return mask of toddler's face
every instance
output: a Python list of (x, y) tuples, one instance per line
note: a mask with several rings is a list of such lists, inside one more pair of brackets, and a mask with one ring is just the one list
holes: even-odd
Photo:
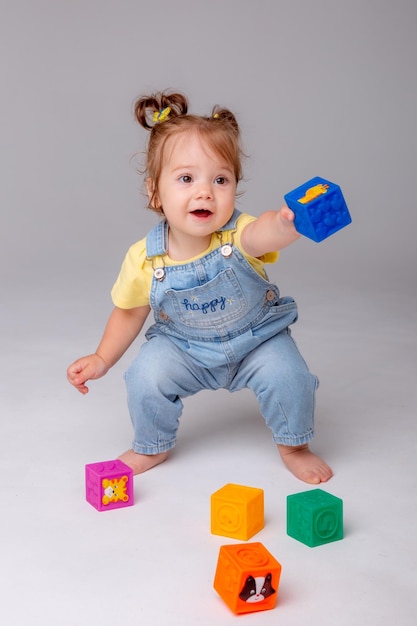
[[(173, 233), (185, 243), (193, 236), (208, 242), (211, 234), (221, 228), (231, 217), (235, 205), (236, 185), (234, 172), (232, 166), (224, 161), (204, 144), (199, 136), (193, 133), (186, 133), (168, 140), (164, 150), (165, 161), (162, 168), (155, 200), (160, 205)], [(152, 191), (152, 181), (148, 181), (148, 192)]]

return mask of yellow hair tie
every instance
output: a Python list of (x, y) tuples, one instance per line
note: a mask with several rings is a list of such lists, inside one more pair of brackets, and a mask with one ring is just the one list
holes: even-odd
[(166, 121), (171, 111), (171, 107), (166, 107), (163, 109), (161, 109), (153, 114), (153, 122), (158, 123), (160, 123)]

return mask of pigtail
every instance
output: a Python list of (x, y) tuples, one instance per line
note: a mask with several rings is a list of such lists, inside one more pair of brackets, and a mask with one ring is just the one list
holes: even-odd
[(148, 96), (144, 96), (138, 99), (134, 106), (134, 117), (142, 127), (148, 130), (152, 130), (156, 124), (167, 119), (171, 119), (178, 116), (186, 115), (188, 110), (188, 102), (186, 97), (182, 94), (178, 93), (159, 92)]
[(234, 131), (238, 136), (240, 133), (240, 131), (238, 123), (233, 113), (229, 109), (222, 108), (217, 105), (215, 105), (212, 110), (212, 118), (221, 122), (228, 124)]

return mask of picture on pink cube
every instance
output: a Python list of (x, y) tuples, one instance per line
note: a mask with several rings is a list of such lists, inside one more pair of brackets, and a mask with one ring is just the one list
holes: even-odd
[(85, 465), (86, 500), (95, 508), (99, 511), (110, 510), (134, 505), (134, 487), (133, 472), (131, 468), (118, 459), (90, 464)]

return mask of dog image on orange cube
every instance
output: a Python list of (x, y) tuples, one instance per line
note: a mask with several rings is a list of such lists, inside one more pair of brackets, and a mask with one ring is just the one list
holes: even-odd
[(260, 542), (226, 545), (220, 547), (213, 587), (230, 609), (236, 614), (241, 614), (272, 609), (276, 604), (281, 571), (281, 565)]

